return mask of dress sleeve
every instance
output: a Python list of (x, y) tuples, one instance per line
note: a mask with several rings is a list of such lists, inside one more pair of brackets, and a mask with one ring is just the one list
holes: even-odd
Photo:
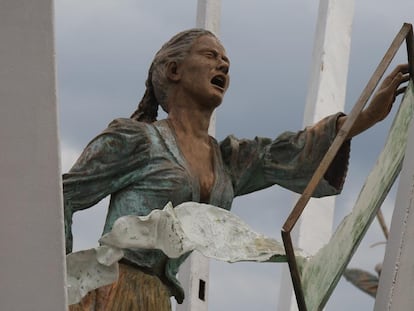
[[(236, 197), (277, 184), (300, 194), (306, 187), (314, 172), (336, 136), (336, 128), (337, 118), (344, 114), (339, 113), (325, 118), (314, 125), (296, 133), (292, 132), (285, 132), (274, 140), (256, 137), (254, 140), (238, 139), (233, 136), (229, 136), (220, 144), (223, 160), (231, 176)], [(342, 146), (314, 193), (313, 197), (319, 197), (337, 194), (341, 191), (346, 175), (350, 150), (350, 140), (347, 140)]]
[(89, 143), (69, 172), (63, 175), (63, 188), (66, 246), (66, 251), (71, 253), (72, 247), (72, 234), (71, 230), (73, 213), (79, 210), (85, 209), (92, 206), (108, 195), (117, 191), (125, 187), (137, 179), (139, 179), (139, 168), (145, 166), (148, 161), (149, 147), (149, 140), (146, 134), (145, 128), (146, 124), (139, 123), (135, 121), (127, 119), (117, 119), (110, 124), (108, 128)]

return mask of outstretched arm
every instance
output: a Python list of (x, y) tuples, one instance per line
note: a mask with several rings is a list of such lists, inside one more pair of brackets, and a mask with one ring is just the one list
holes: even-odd
[(66, 252), (72, 252), (72, 234), (71, 230), (72, 222), (72, 216), (74, 212), (88, 208), (98, 203), (101, 199), (126, 187), (134, 182), (143, 178), (150, 154), (149, 126), (147, 124), (128, 119), (115, 119), (105, 131), (92, 140), (84, 150), (79, 158), (69, 172), (63, 175), (63, 189), (65, 222), (66, 244)]
[[(401, 64), (396, 67), (383, 81), (379, 88), (374, 95), (373, 98), (367, 108), (362, 111), (350, 131), (348, 138), (351, 138), (363, 132), (385, 118), (389, 113), (397, 96), (405, 92), (406, 88), (403, 84), (409, 80), (409, 70), (408, 64)], [(337, 122), (337, 129), (341, 128), (347, 119), (347, 116), (341, 116)]]

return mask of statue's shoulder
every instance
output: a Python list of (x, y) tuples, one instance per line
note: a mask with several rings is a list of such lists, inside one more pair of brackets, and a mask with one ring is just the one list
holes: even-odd
[(119, 132), (138, 132), (147, 131), (151, 129), (152, 125), (147, 123), (128, 118), (117, 118), (110, 122), (105, 132), (114, 132), (112, 131)]
[(160, 126), (157, 122), (151, 123), (141, 122), (133, 119), (127, 118), (117, 118), (112, 121), (108, 126), (101, 134), (100, 136), (110, 140), (117, 140), (124, 142), (128, 142), (128, 144), (151, 145), (158, 142), (161, 136), (160, 131)]
[(89, 144), (97, 145), (101, 145), (113, 148), (117, 146), (124, 151), (128, 150), (131, 148), (137, 148), (133, 146), (141, 146), (140, 148), (151, 144), (154, 130), (152, 124), (141, 122), (128, 118), (117, 118), (110, 122), (106, 129), (105, 129)]

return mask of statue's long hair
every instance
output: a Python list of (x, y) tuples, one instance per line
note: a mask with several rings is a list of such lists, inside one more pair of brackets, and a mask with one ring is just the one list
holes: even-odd
[(164, 111), (168, 113), (167, 100), (169, 89), (171, 84), (166, 75), (166, 68), (168, 63), (175, 62), (180, 63), (189, 53), (192, 46), (195, 40), (202, 36), (207, 35), (215, 37), (213, 33), (204, 29), (195, 28), (178, 33), (167, 42), (161, 48), (156, 54), (152, 63), (149, 69), (148, 76), (146, 82), (146, 90), (143, 97), (140, 102), (136, 111), (131, 116), (131, 118), (141, 122), (151, 123), (157, 120), (158, 110), (158, 106), (161, 106)]

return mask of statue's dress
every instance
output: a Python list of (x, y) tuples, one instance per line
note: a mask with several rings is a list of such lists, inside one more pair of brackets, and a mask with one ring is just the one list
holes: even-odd
[[(91, 207), (105, 197), (111, 195), (104, 233), (108, 232), (117, 218), (126, 215), (146, 215), (154, 209), (162, 209), (170, 200), (174, 206), (187, 201), (200, 202), (200, 192), (199, 181), (191, 174), (185, 159), (178, 147), (174, 132), (166, 119), (149, 124), (129, 119), (115, 119), (106, 130), (90, 142), (70, 171), (63, 175), (63, 183), (65, 214), (65, 226), (67, 253), (72, 250), (72, 237), (71, 228), (73, 212)], [(211, 145), (214, 151), (214, 169), (215, 179), (208, 203), (229, 210), (235, 197), (265, 188), (276, 184), (299, 193), (304, 189), (336, 135), (336, 120), (342, 114), (338, 113), (322, 120), (315, 125), (297, 133), (285, 132), (274, 140), (266, 138), (238, 139), (230, 135), (220, 143), (211, 137)], [(184, 293), (176, 277), (179, 265), (183, 262), (186, 256), (176, 259), (167, 258), (160, 250), (126, 251), (122, 262), (128, 266), (150, 275), (155, 275), (167, 288), (167, 295), (175, 296), (177, 302), (182, 302)], [(350, 145), (348, 140), (341, 149), (314, 193), (315, 197), (338, 194), (342, 188), (347, 169)]]

